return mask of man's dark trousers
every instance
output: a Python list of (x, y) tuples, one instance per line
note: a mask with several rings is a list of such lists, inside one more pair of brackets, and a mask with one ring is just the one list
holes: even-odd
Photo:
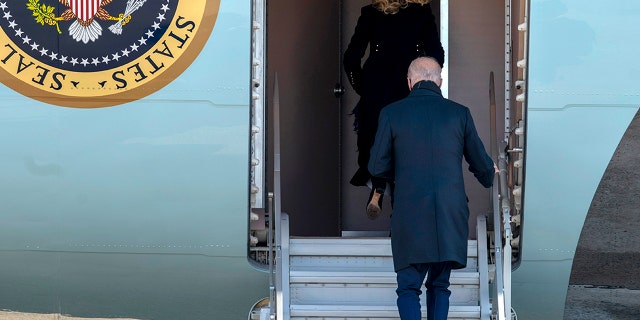
[(448, 315), (450, 291), (448, 288), (450, 284), (449, 280), (452, 267), (451, 262), (440, 262), (436, 263), (432, 263), (412, 264), (408, 267), (397, 271), (397, 276), (398, 288), (396, 292), (398, 296), (397, 301), (400, 316), (402, 320), (421, 320), (420, 301), (421, 287), (426, 275), (428, 280), (424, 283), (427, 290), (426, 296), (427, 316), (427, 320), (446, 320)]

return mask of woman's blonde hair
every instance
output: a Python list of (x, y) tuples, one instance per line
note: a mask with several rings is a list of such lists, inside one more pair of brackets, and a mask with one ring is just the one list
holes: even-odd
[(416, 3), (422, 5), (428, 4), (432, 0), (372, 0), (372, 5), (377, 9), (382, 12), (386, 14), (394, 14), (398, 12), (401, 8), (405, 8), (411, 3)]

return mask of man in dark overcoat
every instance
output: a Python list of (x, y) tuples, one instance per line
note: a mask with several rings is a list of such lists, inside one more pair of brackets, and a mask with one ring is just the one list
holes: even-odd
[(420, 289), (426, 276), (428, 320), (447, 319), (450, 292), (448, 288), (451, 269), (465, 268), (467, 260), (468, 224), (469, 212), (463, 178), (462, 161), (463, 157), (469, 165), (469, 169), (483, 186), (490, 187), (494, 181), (495, 164), (487, 153), (477, 133), (472, 117), (468, 108), (443, 97), (439, 88), (442, 82), (440, 65), (435, 59), (427, 57), (414, 59), (410, 66), (407, 78), (411, 91), (408, 97), (385, 107), (381, 112), (377, 131), (368, 167), (373, 176), (390, 179), (396, 183), (395, 204), (391, 221), (391, 237), (394, 268), (397, 274), (398, 287), (396, 291), (398, 308), (402, 320), (417, 320), (421, 318), (419, 297), (421, 293)]

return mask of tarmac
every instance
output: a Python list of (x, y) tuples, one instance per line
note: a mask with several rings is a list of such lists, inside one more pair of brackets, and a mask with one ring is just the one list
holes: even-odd
[(585, 222), (575, 256), (565, 308), (564, 320), (640, 320), (640, 111), (634, 118), (617, 149), (606, 171), (595, 195)]
[(564, 319), (567, 320), (625, 320), (635, 320), (640, 319), (640, 290), (632, 290), (621, 288), (597, 286), (570, 285), (566, 302)]

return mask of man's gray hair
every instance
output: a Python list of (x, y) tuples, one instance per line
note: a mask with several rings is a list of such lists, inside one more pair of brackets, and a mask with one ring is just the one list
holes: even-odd
[(429, 80), (439, 84), (442, 80), (441, 75), (442, 70), (437, 60), (431, 57), (419, 57), (412, 61), (409, 67), (408, 73), (408, 77), (415, 83), (422, 80)]

